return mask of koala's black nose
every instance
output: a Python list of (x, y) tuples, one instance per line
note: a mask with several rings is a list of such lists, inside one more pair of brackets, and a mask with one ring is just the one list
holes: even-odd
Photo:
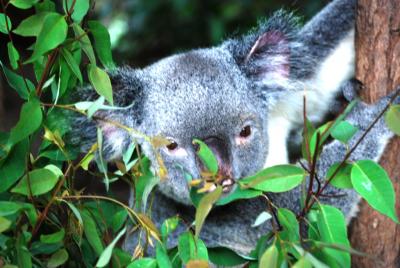
[(225, 177), (230, 177), (231, 175), (231, 164), (229, 150), (228, 143), (223, 139), (219, 137), (213, 136), (211, 136), (206, 138), (202, 139), (212, 151), (218, 161), (219, 171), (220, 174)]

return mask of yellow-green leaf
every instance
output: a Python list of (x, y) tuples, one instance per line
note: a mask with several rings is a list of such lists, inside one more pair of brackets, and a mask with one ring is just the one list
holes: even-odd
[(113, 102), (112, 87), (110, 79), (107, 73), (95, 65), (89, 63), (88, 68), (88, 74), (89, 80), (96, 91), (99, 95), (104, 96), (107, 101), (113, 106)]
[(268, 248), (263, 254), (259, 262), (259, 268), (263, 268), (267, 267), (270, 268), (274, 268), (278, 267), (278, 259), (279, 255), (277, 247), (274, 244)]
[(210, 212), (213, 205), (220, 197), (222, 193), (222, 187), (218, 186), (214, 191), (207, 194), (201, 199), (197, 208), (195, 216), (195, 232), (196, 238), (198, 238), (203, 225), (206, 218), (209, 213)]

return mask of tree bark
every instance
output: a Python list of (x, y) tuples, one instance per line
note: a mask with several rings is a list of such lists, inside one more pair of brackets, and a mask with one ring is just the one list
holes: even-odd
[[(368, 102), (373, 102), (393, 91), (400, 83), (400, 0), (358, 0), (358, 12), (356, 26), (356, 78), (362, 82), (364, 86), (361, 94), (363, 99)], [(350, 229), (352, 246), (356, 249), (367, 253), (374, 258), (369, 258), (353, 256), (353, 267), (400, 267), (400, 225), (396, 225), (393, 221), (372, 209), (363, 201), (360, 206), (360, 211), (357, 218), (352, 224)], [(396, 194), (396, 213), (400, 216), (400, 138), (394, 138), (388, 145), (380, 163), (388, 173), (392, 180)]]

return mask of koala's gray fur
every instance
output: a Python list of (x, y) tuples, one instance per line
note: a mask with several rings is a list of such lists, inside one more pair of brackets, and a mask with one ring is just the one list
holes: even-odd
[[(355, 9), (355, 0), (335, 0), (300, 30), (296, 18), (290, 13), (279, 11), (249, 34), (237, 39), (230, 39), (216, 47), (194, 50), (165, 58), (143, 69), (122, 68), (110, 73), (116, 106), (128, 106), (126, 110), (97, 112), (96, 116), (116, 121), (150, 136), (161, 135), (176, 141), (179, 146), (174, 152), (164, 148), (159, 151), (168, 170), (168, 178), (158, 185), (151, 217), (159, 224), (166, 218), (178, 213), (190, 220), (193, 212), (186, 180), (182, 172), (182, 167), (195, 178), (200, 178), (200, 164), (192, 143), (194, 138), (211, 141), (226, 174), (235, 180), (251, 175), (267, 165), (286, 162), (286, 140), (290, 131), (302, 123), (302, 103), (304, 91), (307, 98), (308, 116), (313, 121), (319, 121), (327, 111), (332, 100), (340, 91), (340, 85), (353, 76), (354, 64), (354, 46), (353, 42)], [(262, 198), (236, 202), (212, 212), (205, 225), (201, 235), (209, 246), (226, 246), (240, 252), (248, 252), (254, 245), (258, 237), (270, 229), (269, 224), (256, 228), (250, 227), (256, 216), (266, 208)], [(87, 150), (96, 141), (96, 125), (102, 129), (104, 138), (104, 157), (109, 160), (118, 158), (132, 141), (137, 141), (151, 161), (154, 171), (158, 169), (153, 147), (139, 136), (131, 136), (122, 129), (101, 120), (89, 121), (81, 117), (76, 121), (78, 125), (75, 143), (79, 143), (83, 150)], [(381, 123), (367, 138), (355, 153), (354, 158), (378, 158), (385, 143), (391, 134)], [(324, 175), (328, 166), (341, 159), (345, 150), (339, 143), (335, 142), (325, 147), (319, 169), (320, 175)], [(382, 105), (368, 108), (360, 103), (347, 120), (364, 129), (364, 122), (369, 121)], [(276, 206), (298, 210), (300, 196), (297, 189), (291, 192), (279, 195), (271, 195)], [(347, 215), (357, 200), (356, 194), (348, 190), (346, 198), (326, 201), (339, 206)], [(239, 138), (238, 134), (244, 126), (251, 126), (251, 135), (245, 140)], [(94, 90), (87, 90), (82, 93), (84, 99), (95, 99)], [(135, 239), (128, 237), (125, 249), (133, 250)], [(175, 237), (169, 241), (173, 246), (177, 241)]]

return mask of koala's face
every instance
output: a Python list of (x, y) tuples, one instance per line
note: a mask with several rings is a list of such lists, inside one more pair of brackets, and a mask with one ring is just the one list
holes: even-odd
[[(143, 120), (139, 128), (149, 136), (161, 135), (169, 139), (171, 144), (161, 149), (161, 155), (168, 172), (168, 178), (161, 183), (160, 188), (163, 193), (180, 202), (190, 203), (188, 183), (182, 170), (190, 174), (193, 179), (198, 179), (202, 170), (202, 164), (196, 155), (196, 149), (193, 143), (193, 139), (203, 140), (213, 151), (218, 161), (219, 167), (219, 174), (224, 178), (236, 181), (246, 176), (253, 174), (263, 167), (268, 148), (265, 108), (259, 98), (252, 93), (251, 85), (241, 72), (228, 52), (222, 49), (216, 48), (205, 50), (197, 50), (164, 59), (142, 70), (140, 75), (145, 93)], [(235, 185), (225, 188), (225, 194), (229, 194), (234, 189)], [(146, 155), (152, 152), (148, 146), (143, 146)]]

